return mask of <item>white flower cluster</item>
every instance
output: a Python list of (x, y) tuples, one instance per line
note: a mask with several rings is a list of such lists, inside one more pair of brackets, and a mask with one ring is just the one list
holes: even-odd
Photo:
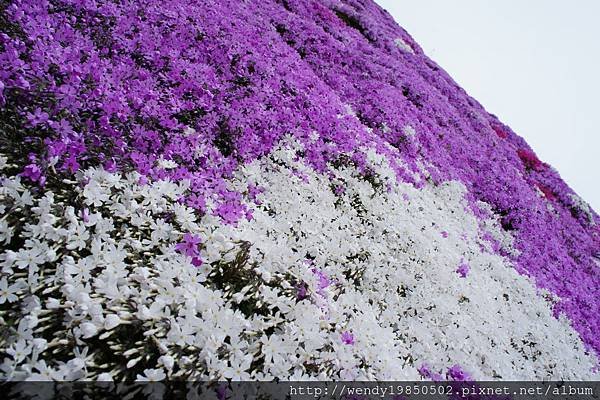
[(592, 209), (588, 203), (584, 201), (581, 197), (573, 193), (569, 194), (569, 196), (573, 204), (574, 209), (578, 212), (584, 214), (590, 225), (594, 226), (596, 225)]
[[(252, 184), (265, 190), (254, 203), (248, 199), (254, 218), (231, 226), (209, 213), (200, 217), (178, 200), (190, 191), (186, 185), (164, 181), (142, 184), (137, 174), (123, 175), (90, 168), (75, 181), (64, 181), (42, 190), (25, 185), (18, 176), (2, 175), (0, 194), (0, 239), (5, 249), (0, 255), (0, 375), (3, 379), (58, 380), (94, 379), (103, 380), (221, 379), (243, 380), (380, 379), (419, 379), (418, 368), (424, 365), (441, 373), (457, 363), (475, 379), (589, 379), (596, 362), (566, 321), (552, 317), (550, 305), (527, 278), (518, 275), (506, 260), (490, 251), (482, 236), (479, 222), (466, 207), (464, 186), (454, 182), (419, 189), (397, 182), (383, 158), (371, 153), (374, 175), (365, 180), (351, 164), (332, 169), (333, 178), (320, 175), (297, 160), (297, 148), (288, 143), (265, 157), (239, 169), (231, 187), (243, 192)], [(199, 265), (175, 247), (189, 234), (202, 239), (199, 249), (203, 263)], [(0, 159), (0, 169), (10, 171), (10, 165)]]
[(400, 37), (399, 37), (395, 39), (394, 40), (394, 44), (399, 48), (412, 54), (414, 54), (414, 52), (413, 48)]
[[(513, 243), (502, 231), (497, 221), (480, 222), (469, 210), (465, 199), (466, 189), (459, 182), (449, 182), (437, 187), (431, 184), (420, 190), (406, 184), (397, 183), (384, 158), (371, 153), (371, 161), (378, 174), (376, 182), (367, 182), (351, 167), (338, 169), (336, 179), (346, 187), (343, 195), (335, 195), (329, 180), (294, 161), (295, 150), (288, 148), (273, 153), (271, 162), (258, 162), (247, 168), (243, 179), (256, 179), (257, 184), (268, 189), (253, 220), (236, 229), (224, 227), (217, 228), (238, 239), (253, 242), (251, 257), (270, 276), (292, 272), (297, 279), (308, 283), (313, 300), (310, 315), (319, 315), (320, 324), (336, 331), (330, 342), (339, 341), (341, 332), (353, 332), (354, 346), (337, 345), (334, 355), (327, 354), (316, 362), (320, 365), (334, 363), (341, 379), (413, 379), (417, 367), (427, 365), (436, 371), (446, 371), (448, 367), (458, 363), (475, 379), (570, 379), (592, 377), (596, 359), (585, 350), (578, 336), (565, 319), (556, 320), (552, 315), (551, 304), (529, 279), (518, 274), (507, 260), (495, 254), (483, 238), (485, 231), (500, 239), (507, 249)], [(289, 316), (280, 334), (284, 338), (306, 328)], [(456, 270), (462, 263), (469, 264), (470, 271), (464, 279)], [(319, 288), (319, 274), (325, 275), (331, 283), (325, 290)], [(290, 171), (302, 171), (308, 182), (296, 177)], [(294, 360), (292, 349), (283, 359)], [(313, 343), (315, 335), (303, 338)]]

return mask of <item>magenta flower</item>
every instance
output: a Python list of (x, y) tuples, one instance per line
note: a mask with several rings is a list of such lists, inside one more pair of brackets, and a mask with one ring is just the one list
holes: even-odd
[(470, 272), (470, 268), (468, 264), (466, 262), (462, 261), (456, 271), (460, 276), (462, 278), (466, 278), (469, 272)]
[(74, 173), (78, 171), (80, 166), (75, 156), (71, 155), (65, 159), (62, 165), (62, 168), (69, 171), (69, 172)]
[(433, 381), (442, 381), (444, 380), (443, 376), (439, 373), (431, 370), (430, 366), (424, 362), (417, 370), (421, 376), (427, 379), (429, 379)]
[(345, 193), (346, 189), (344, 186), (340, 185), (335, 185), (334, 188), (334, 193), (339, 196)]
[(42, 176), (42, 172), (40, 168), (35, 164), (34, 165), (33, 163), (26, 166), (21, 174), (21, 176), (25, 177), (34, 182), (38, 182)]
[(194, 194), (192, 194), (187, 197), (186, 201), (185, 201), (188, 206), (195, 209), (195, 210), (204, 211), (206, 210), (206, 204), (205, 199), (201, 196)]
[(307, 288), (306, 284), (302, 283), (296, 286), (297, 293), (296, 294), (296, 299), (300, 301), (305, 299), (306, 297), (307, 299)]
[(312, 271), (317, 276), (319, 280), (318, 285), (318, 289), (321, 290), (327, 288), (331, 283), (330, 279), (326, 276), (323, 272), (316, 268), (313, 268)]
[(455, 364), (447, 370), (447, 377), (455, 381), (467, 381), (471, 379), (470, 375), (465, 371), (464, 371), (460, 365), (456, 364)]
[(187, 232), (184, 236), (183, 241), (176, 245), (176, 250), (185, 255), (193, 258), (199, 256), (199, 251), (198, 247), (201, 243), (201, 239), (197, 235), (193, 235)]
[(355, 341), (353, 333), (347, 331), (343, 331), (345, 332), (342, 332), (341, 337), (342, 342), (347, 345), (352, 345), (356, 342)]
[(197, 267), (199, 267), (203, 265), (203, 260), (199, 257), (193, 257), (192, 260), (192, 264)]
[(28, 122), (33, 126), (39, 125), (47, 122), (49, 118), (49, 117), (48, 113), (44, 112), (39, 108), (35, 108), (37, 109), (33, 113), (29, 113), (27, 116)]

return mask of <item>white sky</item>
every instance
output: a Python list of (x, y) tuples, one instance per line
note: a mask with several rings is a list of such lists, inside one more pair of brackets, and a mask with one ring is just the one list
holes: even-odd
[(600, 211), (600, 113), (600, 1), (593, 0), (375, 0), (384, 8), (411, 34), (429, 56), (447, 71), (466, 91), (527, 141), (542, 160), (554, 166), (566, 182), (598, 212)]

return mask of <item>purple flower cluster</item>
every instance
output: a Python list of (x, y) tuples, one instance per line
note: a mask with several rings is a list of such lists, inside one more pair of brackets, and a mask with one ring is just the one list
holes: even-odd
[[(304, 144), (303, 159), (318, 171), (326, 171), (329, 164), (345, 158), (367, 171), (363, 149), (370, 146), (388, 157), (399, 179), (417, 185), (457, 178), (468, 187), (471, 207), (478, 214), (477, 201), (487, 202), (502, 221), (502, 227), (514, 235), (519, 256), (511, 256), (518, 270), (561, 298), (554, 312), (566, 314), (587, 345), (600, 355), (600, 276), (595, 258), (600, 254), (600, 218), (584, 211), (558, 173), (539, 160), (524, 141), (463, 91), (439, 66), (425, 56), (416, 42), (371, 0), (290, 0), (261, 2), (172, 0), (122, 1), (100, 0), (14, 0), (2, 10), (2, 20), (11, 22), (0, 34), (0, 107), (21, 118), (23, 143), (28, 143), (20, 175), (43, 186), (51, 174), (72, 174), (85, 167), (101, 165), (109, 171), (133, 169), (143, 176), (141, 180), (190, 180), (189, 196), (182, 200), (202, 213), (211, 212), (230, 224), (252, 216), (242, 203), (243, 196), (226, 185), (237, 166), (267, 154), (285, 134)], [(177, 247), (181, 252), (197, 258), (199, 238), (188, 237)], [(418, 162), (423, 159), (433, 166), (430, 177), (422, 176)], [(261, 189), (250, 187), (247, 195), (256, 202)]]
[[(251, 218), (242, 204), (240, 194), (227, 189), (226, 180), (239, 164), (268, 153), (284, 134), (292, 134), (307, 145), (305, 157), (314, 167), (321, 169), (343, 152), (352, 152), (367, 139), (358, 122), (352, 117), (337, 118), (343, 111), (337, 96), (307, 68), (268, 22), (256, 15), (254, 9), (238, 2), (200, 2), (180, 0), (133, 2), (73, 0), (40, 1), (16, 0), (3, 11), (19, 28), (18, 33), (0, 35), (1, 100), (21, 115), (25, 129), (22, 137), (37, 149), (21, 175), (42, 185), (52, 160), (58, 160), (57, 170), (72, 174), (84, 166), (101, 164), (108, 170), (133, 168), (146, 179), (191, 180), (191, 194), (186, 203), (204, 213), (208, 197), (217, 204), (212, 211), (227, 223), (234, 223), (242, 217)], [(165, 168), (157, 161), (161, 158), (175, 163), (175, 168)], [(321, 134), (315, 144), (307, 138), (312, 130)]]
[(199, 247), (202, 242), (198, 236), (187, 233), (183, 236), (183, 241), (179, 243), (175, 246), (176, 250), (185, 255), (191, 258), (192, 264), (198, 267), (202, 265), (202, 261), (200, 257), (200, 252)]
[(462, 278), (466, 278), (470, 270), (470, 268), (468, 264), (463, 260), (460, 264), (456, 271), (459, 275)]
[(448, 378), (454, 381), (467, 381), (471, 379), (469, 375), (460, 365), (456, 364), (448, 368), (446, 375)]
[(431, 366), (427, 364), (422, 364), (418, 369), (419, 374), (424, 378), (431, 380), (435, 382), (448, 380), (449, 381), (458, 381), (458, 382), (471, 380), (471, 377), (460, 365), (456, 364), (448, 368), (445, 375), (440, 372), (433, 370)]
[(347, 345), (353, 345), (355, 342), (354, 336), (351, 332), (345, 331), (343, 333), (342, 331), (341, 338), (342, 342)]
[(183, 241), (176, 245), (176, 249), (183, 254), (190, 257), (196, 257), (199, 255), (199, 251), (198, 247), (201, 243), (201, 239), (195, 235), (187, 233), (183, 236)]
[(429, 380), (436, 382), (440, 381), (444, 381), (444, 378), (442, 374), (433, 370), (432, 369), (428, 364), (422, 364), (417, 370), (422, 377)]

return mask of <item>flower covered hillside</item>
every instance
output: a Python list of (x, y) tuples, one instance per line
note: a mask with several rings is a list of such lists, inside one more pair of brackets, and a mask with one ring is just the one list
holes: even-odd
[(0, 2), (0, 316), (0, 377), (10, 380), (117, 380), (200, 379), (204, 380), (415, 379), (597, 379), (600, 350), (600, 219), (521, 138), (465, 94), (384, 11), (371, 1), (287, 0), (254, 2), (178, 0), (12, 0)]

